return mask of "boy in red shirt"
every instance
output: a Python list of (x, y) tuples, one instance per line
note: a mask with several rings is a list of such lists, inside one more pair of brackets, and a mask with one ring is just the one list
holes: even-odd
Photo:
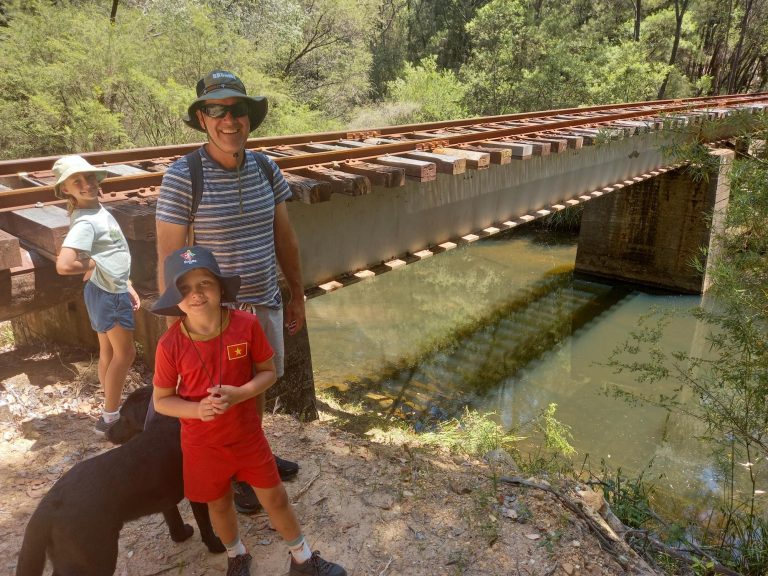
[(241, 277), (222, 275), (212, 253), (198, 245), (175, 250), (164, 262), (166, 288), (151, 310), (156, 314), (182, 317), (160, 338), (156, 355), (153, 398), (156, 412), (180, 418), (185, 495), (190, 501), (207, 502), (213, 527), (227, 549), (228, 561), (227, 576), (250, 576), (251, 557), (240, 540), (230, 480), (233, 476), (252, 485), (273, 526), (288, 544), (291, 560), (289, 575), (346, 576), (346, 571), (339, 565), (326, 561), (309, 549), (279, 476), (273, 455), (262, 429), (256, 401), (276, 380), (271, 348), (255, 316), (248, 313), (223, 307), (222, 302), (235, 302)]

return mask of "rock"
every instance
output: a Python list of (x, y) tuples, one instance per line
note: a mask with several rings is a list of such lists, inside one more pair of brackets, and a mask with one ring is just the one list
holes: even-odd
[(453, 480), (449, 480), (449, 486), (452, 491), (457, 494), (462, 495), (471, 493), (471, 488), (464, 486)]
[(569, 576), (573, 574), (575, 569), (573, 564), (572, 564), (568, 562), (561, 563), (561, 567), (565, 573)]
[(496, 449), (488, 452), (483, 456), (484, 460), (490, 464), (502, 467), (513, 473), (517, 472), (517, 466), (514, 460), (509, 453), (502, 449)]
[(597, 513), (601, 511), (605, 505), (605, 501), (602, 493), (592, 490), (582, 490), (575, 493), (590, 509)]
[(9, 404), (6, 400), (0, 399), (0, 422), (7, 422), (9, 423), (13, 421), (13, 415), (9, 406)]
[(518, 520), (518, 515), (517, 511), (512, 508), (502, 507), (502, 515), (514, 521)]

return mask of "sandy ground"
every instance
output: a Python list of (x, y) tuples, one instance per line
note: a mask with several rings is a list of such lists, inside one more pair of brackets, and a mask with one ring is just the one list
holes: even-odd
[[(305, 425), (290, 416), (268, 415), (264, 425), (275, 452), (302, 464), (298, 478), (286, 486), (312, 548), (346, 567), (350, 576), (421, 575), (528, 575), (613, 575), (626, 573), (613, 557), (602, 550), (584, 522), (548, 493), (493, 481), (500, 475), (515, 471), (473, 460), (414, 445), (403, 447), (340, 428), (338, 417), (351, 418), (323, 405), (322, 419)], [(0, 463), (0, 575), (13, 574), (26, 523), (42, 495), (72, 465), (112, 447), (92, 431), (101, 400), (95, 372), (96, 362), (87, 351), (41, 348), (33, 350), (0, 349)], [(121, 534), (117, 574), (128, 576), (225, 574), (226, 556), (210, 554), (196, 535), (184, 543), (172, 543), (160, 514), (127, 523)], [(263, 513), (250, 516), (239, 515), (242, 536), (254, 558), (253, 575), (279, 575), (288, 572), (287, 549)], [(150, 375), (139, 368), (131, 372), (125, 393), (149, 382)], [(194, 525), (188, 504), (179, 505), (185, 520)]]

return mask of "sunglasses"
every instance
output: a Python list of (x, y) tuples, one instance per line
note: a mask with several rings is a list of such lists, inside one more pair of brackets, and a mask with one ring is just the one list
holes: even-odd
[(241, 101), (231, 105), (215, 104), (209, 104), (201, 106), (200, 108), (206, 116), (216, 119), (224, 118), (228, 112), (231, 113), (234, 118), (236, 118), (248, 115), (249, 111), (249, 107), (246, 103)]

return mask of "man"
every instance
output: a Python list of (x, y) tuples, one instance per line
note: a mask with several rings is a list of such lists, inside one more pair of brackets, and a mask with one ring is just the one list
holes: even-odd
[[(191, 169), (186, 157), (178, 160), (164, 174), (156, 210), (159, 290), (164, 288), (163, 263), (167, 255), (184, 246), (194, 243), (204, 246), (213, 252), (224, 274), (241, 276), (242, 285), (238, 298), (239, 307), (256, 314), (273, 349), (278, 378), (284, 373), (283, 321), (291, 336), (303, 328), (305, 313), (298, 241), (289, 220), (285, 202), (292, 194), (278, 167), (270, 160), (259, 160), (254, 153), (245, 149), (248, 136), (263, 121), (268, 109), (266, 97), (248, 96), (242, 81), (230, 72), (217, 70), (209, 73), (197, 83), (197, 97), (189, 107), (184, 120), (187, 125), (207, 134), (207, 142), (199, 151), (202, 167), (202, 195), (196, 213), (192, 215), (192, 198)], [(236, 506), (239, 512), (252, 513), (260, 507), (251, 487), (239, 482), (233, 485)], [(276, 266), (278, 262), (292, 296), (285, 308), (284, 319)], [(275, 457), (282, 480), (292, 477), (298, 472), (298, 464)], [(260, 395), (258, 404), (263, 415), (264, 397)]]

